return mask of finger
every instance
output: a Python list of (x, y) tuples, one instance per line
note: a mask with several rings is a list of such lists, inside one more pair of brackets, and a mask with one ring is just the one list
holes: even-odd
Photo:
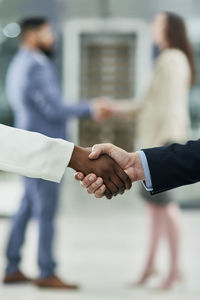
[(76, 172), (74, 175), (74, 178), (78, 181), (82, 181), (84, 179), (85, 175), (84, 174), (80, 172)]
[(130, 190), (131, 186), (132, 188), (132, 183), (129, 177), (128, 176), (121, 168), (117, 167), (115, 170), (115, 171), (118, 176), (124, 183), (127, 190)]
[(119, 178), (117, 174), (116, 175), (112, 177), (112, 181), (115, 185), (116, 186), (118, 187), (120, 195), (121, 194), (123, 194), (126, 188), (124, 182)]
[(112, 194), (108, 188), (106, 186), (106, 190), (105, 190), (104, 194), (106, 197), (106, 198), (110, 200), (111, 198), (112, 200)]
[(95, 195), (96, 198), (102, 198), (104, 195), (105, 189), (106, 191), (106, 186), (103, 184), (100, 188), (96, 190)]
[(116, 196), (119, 192), (119, 188), (112, 182), (112, 178), (108, 178), (107, 180), (104, 180), (104, 182), (106, 186), (110, 191), (113, 196)]
[(99, 177), (98, 177), (96, 181), (90, 185), (87, 189), (87, 192), (91, 194), (96, 192), (96, 190), (98, 190), (103, 184), (103, 179)]
[(97, 176), (94, 174), (89, 174), (86, 176), (85, 177), (81, 182), (81, 185), (86, 188), (87, 188), (97, 180)]

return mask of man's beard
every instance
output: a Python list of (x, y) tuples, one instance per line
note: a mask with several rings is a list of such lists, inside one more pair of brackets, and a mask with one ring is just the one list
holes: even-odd
[(44, 48), (43, 46), (39, 46), (40, 51), (44, 54), (50, 59), (53, 59), (55, 55), (55, 49), (56, 48), (52, 47), (48, 49)]

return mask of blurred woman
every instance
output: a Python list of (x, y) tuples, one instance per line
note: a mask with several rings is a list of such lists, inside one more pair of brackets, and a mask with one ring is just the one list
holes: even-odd
[[(142, 101), (135, 105), (129, 101), (127, 102), (123, 101), (117, 106), (117, 102), (111, 110), (115, 115), (130, 116), (136, 117), (137, 122), (137, 133), (140, 148), (159, 146), (175, 142), (183, 142), (187, 140), (190, 126), (188, 107), (188, 97), (190, 86), (195, 82), (195, 71), (192, 52), (190, 43), (188, 39), (183, 19), (179, 16), (175, 14), (167, 12), (162, 12), (155, 16), (152, 25), (152, 34), (155, 45), (159, 48), (160, 54), (156, 62), (149, 87)], [(147, 191), (145, 197), (148, 203), (149, 211), (151, 218), (151, 232), (150, 245), (146, 265), (140, 278), (137, 284), (143, 284), (154, 272), (154, 267), (155, 257), (160, 239), (165, 236), (169, 245), (170, 253), (170, 261), (169, 272), (161, 287), (164, 289), (170, 288), (180, 275), (179, 258), (180, 230), (180, 211), (178, 205), (172, 201), (170, 192), (166, 192), (152, 197)]]

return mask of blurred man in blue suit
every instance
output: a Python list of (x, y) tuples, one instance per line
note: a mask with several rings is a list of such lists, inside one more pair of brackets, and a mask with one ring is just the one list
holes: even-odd
[[(66, 122), (73, 117), (86, 117), (98, 114), (98, 105), (85, 103), (71, 106), (63, 102), (60, 85), (56, 73), (54, 66), (50, 58), (53, 52), (55, 41), (54, 33), (50, 24), (45, 18), (28, 18), (21, 23), (22, 34), (21, 32), (22, 45), (10, 65), (7, 76), (7, 93), (10, 104), (14, 112), (15, 126), (22, 129), (39, 132), (44, 134), (50, 137), (66, 139)], [(37, 217), (39, 224), (39, 235), (38, 262), (40, 270), (40, 277), (34, 282), (41, 287), (50, 287), (72, 289), (77, 289), (76, 285), (66, 283), (56, 276), (55, 271), (56, 264), (53, 255), (54, 220), (58, 202), (58, 196), (59, 188), (58, 184), (39, 179), (24, 178), (25, 188), (25, 192), (19, 210), (14, 218), (8, 243), (7, 250), (7, 256), (8, 262), (5, 276), (4, 283), (14, 283), (27, 281), (28, 279), (21, 271), (19, 267), (21, 259), (20, 251), (24, 241), (25, 233), (28, 222), (33, 214)], [(21, 145), (23, 148), (27, 145)]]

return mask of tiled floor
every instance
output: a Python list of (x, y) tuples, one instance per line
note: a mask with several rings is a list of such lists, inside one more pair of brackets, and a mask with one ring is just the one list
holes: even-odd
[[(166, 267), (168, 258), (165, 244), (161, 244), (157, 261), (159, 276), (153, 278), (145, 288), (133, 288), (129, 286), (139, 275), (143, 264), (148, 242), (148, 218), (143, 203), (139, 200), (136, 192), (132, 191), (123, 198), (118, 198), (113, 201), (97, 200), (87, 196), (77, 185), (70, 189), (70, 199), (65, 199), (66, 190), (63, 194), (62, 210), (59, 214), (57, 229), (56, 253), (59, 261), (58, 272), (64, 278), (70, 281), (80, 283), (81, 287), (80, 291), (75, 292), (40, 290), (30, 285), (12, 286), (4, 286), (0, 283), (0, 300), (22, 299), (35, 300), (130, 300), (134, 299), (139, 300), (200, 300), (200, 212), (184, 212), (183, 224), (184, 232), (182, 243), (182, 260), (183, 281), (176, 285), (170, 292), (162, 292), (155, 289), (167, 271)], [(33, 276), (37, 275), (36, 259), (37, 247), (37, 226), (33, 221), (28, 228), (26, 244), (23, 250), (23, 258), (22, 268), (28, 275)], [(0, 235), (1, 239), (0, 248), (0, 274), (3, 274), (5, 263), (4, 250), (9, 224), (9, 220), (0, 220)]]

